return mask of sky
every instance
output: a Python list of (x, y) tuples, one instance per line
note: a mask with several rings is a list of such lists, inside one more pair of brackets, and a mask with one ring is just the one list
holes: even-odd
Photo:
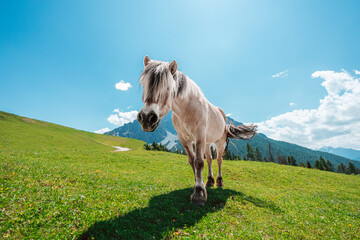
[(286, 141), (312, 148), (324, 146), (341, 147), (360, 149), (360, 26), (359, 1), (201, 1), (15, 1), (0, 1), (0, 110), (20, 115), (92, 132), (115, 128), (135, 119), (137, 113), (142, 107), (142, 89), (137, 82), (143, 69), (143, 59), (146, 54), (152, 59), (167, 61), (177, 60), (179, 69), (198, 84), (209, 101), (220, 107), (233, 118), (244, 123), (257, 123), (261, 132), (274, 139)]

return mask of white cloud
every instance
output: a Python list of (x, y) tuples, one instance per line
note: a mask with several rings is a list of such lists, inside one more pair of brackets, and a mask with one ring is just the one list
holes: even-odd
[(354, 77), (344, 70), (340, 72), (328, 71), (317, 71), (312, 74), (312, 78), (323, 78), (321, 85), (326, 89), (328, 95), (321, 99), (318, 108), (314, 109), (305, 109), (295, 110), (273, 117), (268, 120), (258, 123), (259, 131), (274, 139), (292, 142), (301, 145), (313, 148), (324, 146), (343, 147), (348, 147), (358, 149), (360, 148), (360, 85), (359, 78)]
[(110, 131), (110, 129), (108, 128), (102, 128), (104, 129), (95, 130), (94, 133), (103, 134)]
[(225, 115), (227, 116), (225, 117), (230, 117), (231, 115), (231, 113), (229, 113)]
[(135, 110), (127, 112), (122, 112), (118, 109), (116, 109), (112, 112), (116, 113), (110, 115), (107, 120), (112, 124), (119, 126), (122, 126), (127, 123), (132, 122), (137, 118), (137, 113), (139, 112)]
[(271, 76), (274, 78), (281, 78), (289, 76), (288, 75), (288, 70), (284, 70), (283, 72), (280, 72)]
[(117, 90), (126, 91), (130, 88), (131, 88), (131, 84), (122, 80), (121, 81), (115, 84), (115, 87)]
[(360, 71), (358, 70), (354, 70), (355, 74), (360, 75)]
[(291, 103), (290, 101), (289, 106), (295, 106), (296, 104), (292, 102)]

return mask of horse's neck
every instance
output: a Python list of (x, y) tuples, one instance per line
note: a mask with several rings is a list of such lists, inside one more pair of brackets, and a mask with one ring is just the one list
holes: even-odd
[(183, 119), (183, 120), (190, 115), (195, 114), (199, 114), (198, 110), (202, 108), (198, 105), (204, 104), (208, 104), (207, 100), (200, 89), (197, 85), (195, 85), (197, 84), (187, 77), (186, 76), (186, 80), (185, 89), (183, 89), (183, 93), (178, 95), (173, 101), (171, 108), (174, 114), (175, 113), (179, 119)]

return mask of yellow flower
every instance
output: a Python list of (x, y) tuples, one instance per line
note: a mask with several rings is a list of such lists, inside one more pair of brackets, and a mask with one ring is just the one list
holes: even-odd
[(352, 224), (348, 224), (349, 228), (351, 225)]
[(16, 173), (12, 172), (13, 175), (16, 175), (14, 174)]

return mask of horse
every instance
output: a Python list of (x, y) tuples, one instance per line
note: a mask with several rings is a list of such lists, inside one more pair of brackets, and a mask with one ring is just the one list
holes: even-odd
[(256, 133), (257, 126), (252, 124), (236, 126), (231, 123), (227, 124), (227, 117), (222, 109), (211, 104), (205, 97), (203, 93), (196, 83), (176, 68), (178, 65), (174, 59), (171, 63), (157, 60), (152, 60), (146, 55), (143, 61), (144, 67), (143, 71), (139, 79), (139, 83), (143, 86), (142, 100), (144, 104), (136, 117), (143, 131), (152, 132), (157, 128), (162, 118), (172, 109), (172, 121), (178, 137), (188, 156), (188, 161), (192, 168), (195, 178), (194, 192), (190, 197), (190, 202), (195, 205), (203, 206), (207, 200), (207, 193), (204, 183), (202, 173), (204, 166), (204, 154), (208, 165), (208, 178), (206, 187), (213, 187), (215, 182), (212, 169), (212, 158), (210, 148), (210, 144), (214, 143), (216, 145), (218, 173), (217, 174), (216, 185), (219, 187), (224, 187), (221, 169), (223, 159), (222, 157), (225, 149), (228, 145), (229, 138), (243, 139), (250, 140)]

